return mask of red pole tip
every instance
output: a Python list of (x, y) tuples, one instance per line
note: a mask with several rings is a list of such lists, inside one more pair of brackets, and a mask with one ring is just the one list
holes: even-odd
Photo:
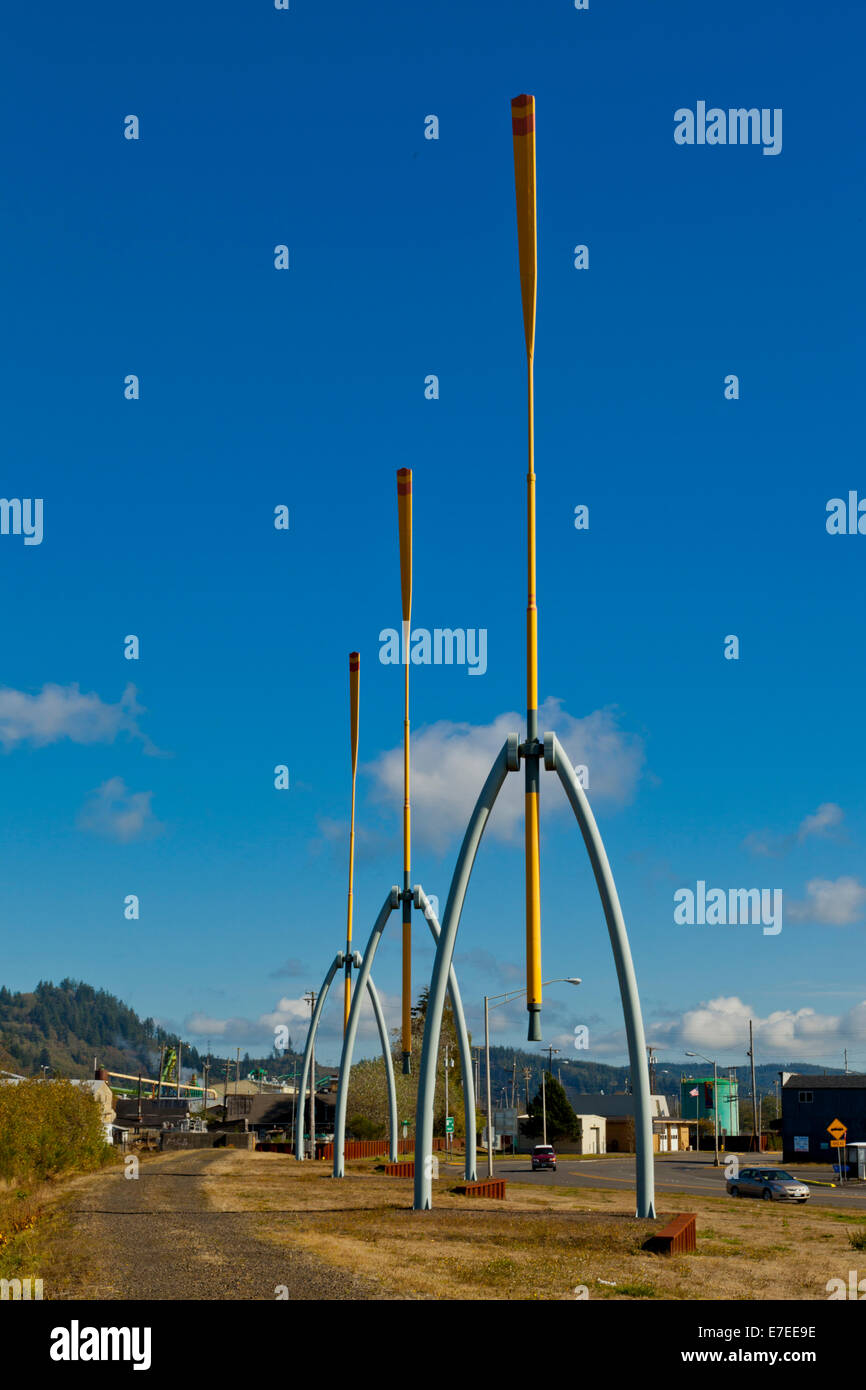
[(511, 106), (513, 135), (526, 135), (535, 131), (535, 110), (534, 97), (530, 95), (521, 95), (512, 100)]
[(360, 656), (358, 652), (354, 652), (349, 655), (350, 670), (354, 671), (359, 670), (360, 662)]

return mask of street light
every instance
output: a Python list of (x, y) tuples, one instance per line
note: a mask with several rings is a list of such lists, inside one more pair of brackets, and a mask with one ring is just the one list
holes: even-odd
[(705, 1061), (709, 1065), (713, 1065), (713, 1100), (714, 1122), (714, 1166), (719, 1166), (718, 1108), (717, 1077), (717, 1062), (694, 1052), (686, 1051), (684, 1055)]
[[(485, 1047), (486, 1059), (487, 1139), (488, 1163), (488, 1177), (492, 1178), (494, 1174), (493, 1165), (492, 1130), (490, 1055), (489, 1024), (489, 1009), (491, 1000), (497, 1001), (491, 1007), (497, 1007), (512, 999), (526, 994), (526, 988), (506, 992), (496, 996), (484, 996)], [(541, 983), (543, 988), (556, 983), (568, 983), (575, 986), (581, 983), (580, 977), (564, 977)]]

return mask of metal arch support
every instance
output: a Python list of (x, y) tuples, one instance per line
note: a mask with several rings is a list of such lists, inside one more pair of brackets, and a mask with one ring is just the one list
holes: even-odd
[[(655, 1218), (649, 1078), (642, 1019), (636, 981), (628, 940), (616, 889), (603, 843), (587, 800), (571, 764), (554, 734), (544, 735), (545, 768), (557, 771), (575, 814), (588, 852), (605, 913), (619, 981), (636, 1099), (635, 1129), (636, 1135), (637, 1217)], [(507, 773), (519, 767), (518, 737), (510, 734), (485, 782), (466, 831), (451, 884), (430, 985), (417, 1099), (414, 1210), (429, 1210), (432, 1205), (431, 1162), (435, 1072), (447, 980), (451, 965), (461, 913), (476, 854), (489, 816)]]
[(614, 880), (602, 839), (584, 791), (569, 759), (555, 734), (544, 733), (544, 760), (546, 769), (557, 772), (576, 817), (589, 856), (602, 904), (614, 957), (622, 1002), (635, 1100), (637, 1217), (655, 1219), (651, 1102), (649, 1074), (644, 1031), (637, 985), (627, 933)]
[(396, 1162), (398, 1155), (398, 1114), (395, 1079), (389, 1035), (380, 999), (371, 974), (367, 978), (367, 989), (374, 1013), (379, 1033), (386, 1075), (389, 1113), (390, 1162)]
[(450, 887), (430, 985), (418, 1085), (415, 1131), (415, 1169), (413, 1209), (426, 1210), (432, 1206), (432, 1138), (436, 1067), (445, 997), (449, 981), (458, 926), (476, 854), (493, 805), (509, 771), (519, 769), (519, 743), (517, 734), (510, 734), (491, 769), (477, 802), (465, 834)]
[[(476, 1136), (474, 1087), (471, 1052), (463, 1005), (453, 964), (450, 969), (448, 986), (457, 1034), (463, 1079), (464, 1101), (464, 1115), (466, 1142), (465, 1159), (465, 1177), (467, 1181), (475, 1181), (477, 1177), (476, 1164)], [(423, 913), (430, 927), (434, 941), (438, 944), (441, 933), (440, 925), (426, 895), (419, 884), (414, 888), (415, 904)]]
[[(346, 1115), (351, 1066), (359, 1021), (361, 1000), (369, 978), (378, 945), (391, 912), (399, 906), (401, 895), (399, 889), (395, 884), (390, 890), (373, 927), (365, 950), (350, 1009), (349, 1018), (344, 1034), (340, 1065), (335, 1121), (333, 1152), (333, 1177), (344, 1178), (344, 1166)], [(396, 1126), (391, 1136), (392, 1156), (396, 1156)], [(393, 1109), (396, 1115), (396, 1101)], [(390, 1046), (387, 1053), (390, 1058)]]
[[(312, 1016), (305, 1047), (299, 1088), (296, 1094), (295, 1117), (295, 1156), (297, 1161), (302, 1161), (304, 1157), (303, 1148), (304, 1114), (306, 1089), (309, 1074), (312, 1051), (322, 1010), (331, 984), (338, 969), (342, 967), (345, 961), (344, 952), (339, 952), (332, 963), (322, 983)], [(311, 1135), (314, 1153), (315, 1138)]]
[[(346, 958), (344, 952), (338, 952), (323, 982), (314, 1011), (305, 1048), (299, 1091), (301, 1100), (300, 1111), (300, 1134), (297, 1130), (299, 1108), (296, 1103), (296, 1159), (301, 1162), (304, 1157), (303, 1134), (303, 1101), (306, 1091), (312, 1052), (323, 1006), (331, 984), (337, 972), (344, 966)], [(376, 1020), (385, 1066), (389, 1109), (392, 1161), (396, 1157), (397, 1111), (396, 1088), (388, 1032), (380, 999), (371, 974), (367, 978), (367, 990)], [(363, 964), (359, 952), (352, 952), (352, 962), (358, 969)]]

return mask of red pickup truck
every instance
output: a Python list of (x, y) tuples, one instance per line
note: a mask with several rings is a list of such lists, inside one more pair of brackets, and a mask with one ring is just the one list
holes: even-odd
[(553, 1146), (548, 1144), (535, 1145), (531, 1157), (532, 1170), (535, 1171), (540, 1168), (551, 1168), (556, 1171), (557, 1164), (557, 1157)]

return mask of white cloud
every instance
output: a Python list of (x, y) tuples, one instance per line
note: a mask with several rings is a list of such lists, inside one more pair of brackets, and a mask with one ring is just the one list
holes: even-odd
[(176, 1030), (195, 1037), (223, 1037), (233, 1021), (245, 1025), (245, 1020), (237, 1020), (219, 1019), (196, 1012), (188, 1016), (182, 1029)]
[(152, 837), (164, 828), (154, 817), (150, 804), (153, 793), (149, 791), (133, 793), (128, 790), (122, 777), (114, 777), (101, 784), (91, 795), (78, 815), (77, 824), (80, 829), (124, 843)]
[(311, 1015), (309, 1002), (302, 996), (298, 998), (292, 998), (283, 996), (278, 1002), (272, 1012), (260, 1015), (258, 1021), (259, 1026), (264, 1028), (271, 1032), (278, 1026), (283, 1025), (295, 1024), (300, 1021), (309, 1022)]
[[(474, 726), (464, 722), (439, 721), (415, 733), (412, 746), (413, 834), (437, 852), (443, 852), (464, 829), (491, 766), (508, 734), (522, 729), (523, 717), (514, 711), (499, 716), (489, 725)], [(545, 700), (539, 712), (539, 730), (554, 730), (573, 763), (588, 767), (588, 794), (592, 804), (624, 805), (632, 799), (645, 760), (641, 738), (621, 731), (613, 708), (603, 708), (579, 719), (562, 710), (560, 699)], [(508, 777), (493, 812), (488, 833), (508, 843), (521, 842), (524, 809), (522, 777)], [(402, 746), (387, 751), (381, 758), (363, 769), (374, 781), (373, 799), (397, 808), (401, 804), (403, 777)], [(558, 795), (544, 804), (558, 814), (566, 809), (564, 798)], [(542, 789), (553, 779), (545, 778)]]
[(787, 853), (798, 844), (802, 844), (810, 837), (828, 838), (834, 830), (839, 827), (844, 819), (844, 812), (837, 803), (828, 802), (820, 804), (816, 811), (804, 817), (794, 834), (778, 835), (766, 830), (749, 834), (744, 842), (746, 847), (754, 854), (767, 857), (779, 857)]
[(806, 885), (807, 901), (790, 904), (786, 909), (789, 916), (795, 920), (810, 921), (828, 925), (849, 925), (860, 920), (866, 908), (866, 888), (856, 877), (849, 875), (833, 880), (815, 878), (808, 881)]
[(810, 1007), (774, 1011), (762, 1019), (755, 1009), (735, 996), (720, 996), (687, 1011), (678, 1019), (648, 1027), (648, 1040), (655, 1046), (673, 1051), (696, 1050), (715, 1057), (733, 1053), (744, 1056), (748, 1046), (749, 1020), (753, 1023), (756, 1056), (771, 1061), (793, 1060), (798, 1061), (823, 1060), (835, 1053), (842, 1055), (842, 1047), (866, 1043), (866, 999), (840, 1015), (820, 1014)]
[[(268, 1053), (273, 1046), (276, 1027), (285, 1026), (291, 1034), (295, 1048), (303, 1051), (311, 1016), (310, 1003), (303, 995), (296, 998), (283, 995), (272, 1010), (252, 1019), (237, 1016), (221, 1019), (195, 1011), (186, 1018), (182, 1032), (193, 1038), (220, 1038), (230, 1045), (246, 1045)], [(342, 989), (332, 986), (318, 1029), (316, 1043), (317, 1056), (321, 1061), (326, 1054), (336, 1061), (340, 1055), (343, 1034), (342, 1013)], [(378, 1030), (369, 1000), (365, 998), (360, 1015), (356, 1059), (378, 1051)], [(386, 1021), (390, 1019), (396, 1028), (400, 1014), (400, 998), (378, 991)]]
[(38, 748), (67, 738), (78, 744), (111, 743), (121, 731), (142, 741), (146, 752), (153, 753), (157, 751), (138, 725), (138, 716), (145, 711), (137, 702), (135, 685), (127, 684), (117, 704), (102, 701), (95, 693), (83, 694), (76, 682), (64, 687), (47, 682), (36, 696), (9, 688), (0, 688), (0, 744), (6, 752), (28, 743)]
[(806, 816), (798, 828), (797, 837), (800, 842), (804, 841), (810, 835), (824, 836), (832, 829), (838, 826), (844, 818), (844, 814), (841, 808), (837, 804), (828, 802), (820, 805), (815, 813)]

